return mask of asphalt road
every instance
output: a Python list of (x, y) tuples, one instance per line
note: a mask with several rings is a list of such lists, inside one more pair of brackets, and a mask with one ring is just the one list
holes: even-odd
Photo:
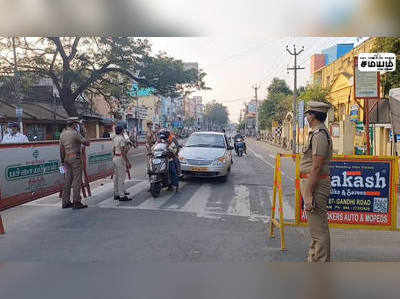
[[(304, 262), (309, 239), (307, 229), (288, 227), (286, 231), (287, 252), (280, 252), (279, 232), (276, 239), (268, 239), (268, 233), (273, 183), (273, 170), (277, 149), (264, 143), (248, 140), (248, 155), (240, 158), (235, 156), (231, 174), (225, 183), (208, 179), (192, 179), (181, 182), (180, 190), (177, 194), (163, 190), (159, 198), (153, 199), (147, 191), (148, 183), (145, 174), (145, 159), (143, 148), (133, 151), (130, 156), (134, 169), (132, 179), (126, 183), (133, 201), (115, 204), (113, 200), (112, 180), (106, 179), (92, 184), (92, 197), (86, 201), (90, 208), (81, 210), (62, 209), (58, 196), (51, 196), (2, 212), (6, 233), (0, 236), (0, 261), (6, 264), (30, 265), (26, 275), (21, 277), (21, 283), (28, 283), (36, 274), (38, 265), (105, 265), (123, 267), (127, 274), (143, 264), (211, 264), (252, 263), (256, 264), (281, 261)], [(398, 233), (378, 233), (335, 230), (332, 234), (332, 256), (334, 261), (399, 261), (400, 251)], [(294, 219), (294, 163), (288, 159), (282, 163), (285, 219)], [(3, 291), (10, 296), (16, 285), (9, 285)], [(0, 265), (0, 273), (9, 269)]]

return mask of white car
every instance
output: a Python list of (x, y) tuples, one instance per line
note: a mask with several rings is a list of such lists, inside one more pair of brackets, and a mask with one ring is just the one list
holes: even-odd
[(179, 158), (183, 175), (187, 176), (206, 177), (219, 177), (225, 181), (231, 170), (232, 162), (232, 156), (231, 151), (233, 148), (227, 143), (223, 133), (215, 132), (194, 132), (188, 139), (186, 143), (179, 153)]

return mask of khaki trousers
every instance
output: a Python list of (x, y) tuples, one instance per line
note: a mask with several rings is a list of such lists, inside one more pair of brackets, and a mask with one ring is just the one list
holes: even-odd
[(81, 201), (80, 196), (80, 192), (82, 185), (82, 160), (79, 158), (67, 158), (64, 162), (64, 166), (66, 170), (65, 177), (65, 182), (62, 197), (62, 203), (65, 204), (70, 201), (71, 187), (72, 185), (73, 193), (73, 203), (77, 203)]
[[(331, 189), (330, 179), (321, 179), (318, 183), (313, 195), (315, 206), (313, 212), (307, 212), (309, 229), (312, 241), (311, 242), (308, 254), (308, 262), (330, 262), (330, 235), (327, 216), (327, 205)], [(308, 183), (308, 178), (306, 179), (301, 179), (300, 186), (301, 194), (303, 194)]]
[(114, 188), (114, 196), (118, 196), (123, 197), (125, 196), (125, 189), (124, 184), (126, 177), (126, 163), (122, 157), (120, 156), (114, 156), (113, 160), (114, 170), (113, 178)]

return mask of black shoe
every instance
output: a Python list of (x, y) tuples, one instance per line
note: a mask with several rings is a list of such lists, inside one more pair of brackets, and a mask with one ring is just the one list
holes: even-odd
[(65, 204), (62, 204), (62, 208), (64, 209), (68, 208), (72, 208), (73, 207), (73, 203), (69, 201)]
[(74, 209), (83, 209), (88, 207), (87, 205), (83, 204), (80, 202), (76, 203), (74, 203), (73, 208)]
[(126, 197), (128, 196), (123, 196), (125, 197), (121, 197), (120, 196), (119, 201), (129, 201), (133, 199)]

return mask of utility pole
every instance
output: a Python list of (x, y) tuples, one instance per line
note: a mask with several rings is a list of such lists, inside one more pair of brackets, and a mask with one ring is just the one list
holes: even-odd
[(293, 69), (294, 73), (294, 86), (293, 107), (293, 153), (296, 154), (297, 152), (296, 132), (297, 128), (296, 124), (297, 122), (297, 70), (301, 70), (305, 68), (297, 66), (297, 56), (304, 51), (304, 46), (300, 51), (296, 52), (296, 47), (297, 46), (293, 45), (293, 52), (289, 50), (289, 46), (286, 46), (286, 50), (290, 55), (294, 56), (294, 66), (291, 68), (287, 68), (288, 71)]
[(23, 127), (22, 116), (23, 112), (22, 105), (22, 99), (20, 93), (19, 94), (20, 88), (20, 77), (18, 72), (17, 59), (15, 41), (15, 36), (11, 38), (13, 50), (14, 70), (14, 75), (15, 83), (14, 88), (15, 94), (16, 100), (17, 98), (18, 107), (16, 110), (16, 116), (18, 120), (19, 124), (20, 131), (23, 135)]
[(255, 84), (253, 87), (255, 91), (256, 110), (256, 136), (258, 133), (259, 124), (258, 109), (258, 96), (257, 92), (260, 87), (259, 85)]

